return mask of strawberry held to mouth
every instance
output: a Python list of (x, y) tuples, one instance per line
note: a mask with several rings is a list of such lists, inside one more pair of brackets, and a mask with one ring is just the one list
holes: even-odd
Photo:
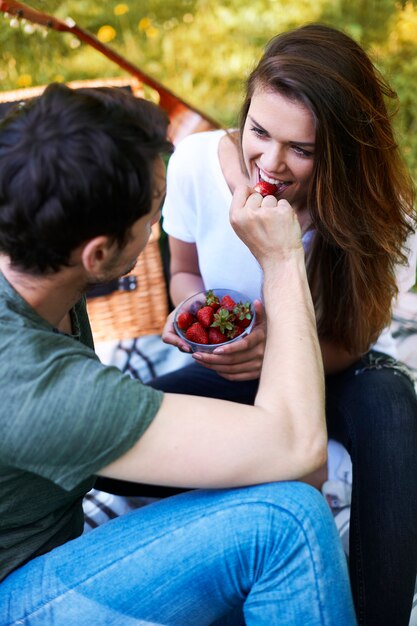
[(254, 190), (259, 193), (264, 197), (268, 195), (276, 195), (276, 194), (278, 190), (278, 185), (267, 182), (263, 180), (261, 180), (255, 185)]
[(258, 167), (258, 182), (254, 187), (254, 191), (258, 192), (264, 197), (268, 195), (272, 195), (276, 197), (280, 196), (288, 187), (292, 184), (290, 180), (281, 180), (271, 176), (271, 175), (262, 169)]

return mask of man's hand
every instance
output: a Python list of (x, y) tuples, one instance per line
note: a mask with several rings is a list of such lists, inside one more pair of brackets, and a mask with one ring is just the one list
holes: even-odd
[[(264, 273), (263, 293), (268, 332), (257, 394), (253, 406), (200, 397), (196, 403), (194, 396), (166, 393), (157, 415), (138, 442), (121, 458), (101, 470), (102, 475), (126, 480), (191, 487), (221, 488), (280, 480), (294, 480), (311, 473), (326, 463), (327, 441), (325, 414), (323, 366), (317, 335), (313, 303), (309, 289), (298, 221), (288, 202), (255, 194), (247, 188), (240, 188), (234, 195), (231, 211), (231, 222), (237, 233), (249, 247), (261, 265)], [(173, 312), (168, 319), (164, 332), (164, 340), (186, 350), (185, 345), (173, 330)], [(255, 330), (240, 345), (250, 351), (263, 343), (256, 340), (259, 330)], [(216, 357), (237, 358), (238, 348), (233, 357), (226, 352)]]
[(302, 251), (301, 230), (297, 217), (290, 204), (285, 200), (278, 200), (273, 196), (262, 197), (260, 193), (253, 193), (250, 188), (243, 186), (238, 186), (235, 191), (230, 210), (230, 221), (233, 228), (239, 237), (248, 247), (262, 266), (273, 263), (278, 260), (286, 259), (294, 253)]

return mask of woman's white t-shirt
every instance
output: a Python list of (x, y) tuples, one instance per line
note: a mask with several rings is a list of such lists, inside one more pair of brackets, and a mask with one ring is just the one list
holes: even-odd
[[(262, 271), (254, 256), (236, 234), (229, 223), (229, 211), (232, 195), (221, 169), (219, 158), (219, 141), (226, 131), (218, 130), (193, 134), (182, 140), (177, 147), (169, 162), (167, 176), (167, 194), (163, 209), (163, 228), (168, 235), (185, 242), (193, 243), (197, 245), (200, 272), (206, 288), (222, 288), (238, 290), (252, 299), (256, 298), (261, 299), (262, 279)], [(417, 236), (413, 235), (409, 240), (407, 247), (409, 251), (409, 265), (398, 267), (397, 278), (400, 292), (408, 291), (415, 284), (417, 252)], [(396, 356), (395, 343), (389, 329), (383, 331), (374, 348)], [(311, 233), (307, 232), (303, 239), (303, 244), (306, 249)]]

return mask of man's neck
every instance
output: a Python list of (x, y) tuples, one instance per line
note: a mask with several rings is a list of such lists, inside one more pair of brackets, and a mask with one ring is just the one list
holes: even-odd
[(0, 271), (15, 290), (40, 316), (54, 327), (65, 332), (71, 332), (69, 312), (81, 296), (83, 291), (80, 287), (81, 281), (77, 279), (77, 270), (68, 267), (53, 274), (43, 276), (33, 275), (17, 270), (11, 267), (8, 256), (0, 255)]

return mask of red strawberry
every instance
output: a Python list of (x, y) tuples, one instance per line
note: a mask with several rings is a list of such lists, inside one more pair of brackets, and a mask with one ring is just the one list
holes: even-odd
[(261, 180), (255, 185), (254, 190), (255, 191), (259, 193), (263, 196), (271, 195), (275, 195), (277, 193), (278, 187), (276, 184), (269, 183), (265, 181)]
[(185, 330), (189, 328), (195, 321), (195, 319), (193, 315), (188, 311), (189, 312), (184, 312), (177, 316), (177, 323), (178, 327), (182, 330)]
[(230, 295), (227, 295), (223, 296), (220, 302), (220, 307), (225, 308), (231, 312), (233, 310), (236, 305), (235, 301), (232, 299)]
[(235, 322), (237, 327), (244, 329), (248, 327), (250, 325), (251, 321), (251, 317), (249, 318), (246, 317), (241, 320), (242, 319), (236, 319), (236, 321)]
[(199, 322), (195, 322), (188, 328), (185, 334), (186, 338), (196, 343), (204, 344), (208, 344), (208, 335), (206, 331)]
[(240, 335), (244, 332), (244, 328), (241, 326), (236, 326), (238, 325), (234, 326), (233, 330), (229, 331), (227, 335), (228, 340), (234, 339), (235, 338)]
[(212, 324), (214, 316), (214, 312), (211, 306), (205, 306), (203, 307), (197, 311), (197, 318), (201, 325), (205, 328), (207, 328)]
[(251, 307), (250, 302), (246, 302), (244, 305), (241, 301), (236, 306), (233, 311), (236, 316), (236, 320), (235, 321), (236, 325), (242, 328), (246, 328), (251, 322), (252, 318)]
[(222, 343), (228, 341), (228, 337), (224, 334), (217, 328), (210, 327), (208, 331), (209, 343), (212, 344), (217, 344)]
[(216, 312), (220, 305), (219, 297), (214, 294), (212, 290), (209, 290), (206, 295), (206, 305), (209, 306)]
[(226, 331), (231, 331), (234, 327), (233, 323), (235, 316), (226, 308), (222, 307), (216, 312), (214, 316), (214, 320), (211, 327), (218, 327), (221, 333), (226, 333)]

